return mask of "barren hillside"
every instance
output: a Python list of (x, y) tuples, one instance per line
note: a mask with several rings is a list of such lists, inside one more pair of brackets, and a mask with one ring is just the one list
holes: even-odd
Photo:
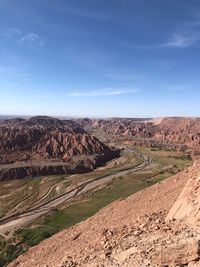
[[(141, 267), (150, 266), (154, 267), (159, 266), (200, 266), (199, 259), (199, 228), (195, 218), (199, 218), (199, 209), (197, 209), (199, 204), (193, 201), (195, 190), (195, 195), (199, 194), (199, 189), (200, 161), (198, 161), (188, 170), (184, 171), (175, 176), (137, 193), (126, 199), (117, 201), (106, 207), (89, 219), (80, 223), (75, 226), (63, 231), (44, 241), (39, 245), (31, 249), (12, 263), (7, 266), (12, 267), (28, 267), (32, 266), (37, 267), (56, 267), (79, 266), (95, 267), (104, 266), (124, 266), (131, 267), (136, 266)], [(189, 208), (184, 216), (174, 216), (174, 210), (176, 210), (183, 198), (189, 205), (192, 203), (192, 212)], [(194, 224), (187, 224), (188, 215)]]

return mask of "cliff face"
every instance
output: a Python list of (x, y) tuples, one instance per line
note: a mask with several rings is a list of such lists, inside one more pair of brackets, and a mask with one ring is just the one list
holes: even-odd
[[(44, 241), (40, 244), (30, 249), (16, 260), (7, 266), (12, 267), (29, 267), (31, 262), (33, 266), (64, 267), (72, 266), (89, 267), (97, 267), (101, 266), (112, 267), (117, 267), (150, 266), (154, 267), (167, 266), (186, 266), (195, 267), (200, 266), (200, 237), (198, 220), (199, 216), (199, 186), (200, 160), (194, 164), (195, 165), (187, 170), (133, 195), (126, 199), (112, 203), (90, 218), (69, 229), (63, 231)], [(192, 219), (192, 224), (188, 223), (188, 218)], [(182, 208), (184, 204), (186, 207), (186, 211)]]
[[(62, 121), (57, 119), (46, 117), (34, 117), (27, 120), (14, 119), (3, 121), (0, 125), (0, 178), (10, 177), (11, 173), (15, 173), (14, 177), (21, 176), (19, 177), (26, 176), (29, 172), (30, 174), (48, 173), (56, 174), (58, 169), (58, 174), (65, 172), (71, 168), (72, 172), (82, 168), (83, 171), (90, 170), (99, 165), (116, 156), (116, 152), (113, 151), (107, 146), (94, 137), (85, 132), (80, 125), (72, 121)], [(27, 167), (23, 166), (17, 170), (15, 165), (20, 162), (27, 162)], [(59, 167), (52, 163), (52, 161), (59, 161), (63, 162), (63, 168)], [(8, 169), (8, 164), (15, 164), (10, 166), (12, 170), (4, 171)], [(45, 167), (42, 165), (48, 165), (52, 167)], [(29, 166), (31, 162), (31, 167)]]

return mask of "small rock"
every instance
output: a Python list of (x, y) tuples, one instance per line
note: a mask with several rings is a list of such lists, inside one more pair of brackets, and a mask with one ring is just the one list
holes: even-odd
[(133, 236), (139, 236), (140, 234), (140, 232), (136, 230), (136, 232), (135, 230), (133, 234), (135, 235)]

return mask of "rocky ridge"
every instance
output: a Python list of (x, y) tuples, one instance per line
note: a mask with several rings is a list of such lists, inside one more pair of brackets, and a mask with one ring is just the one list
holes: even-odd
[(194, 118), (170, 117), (172, 118), (165, 117), (167, 118), (154, 119), (150, 120), (150, 119), (139, 120), (133, 119), (124, 119), (116, 118), (104, 120), (103, 119), (93, 120), (83, 119), (78, 122), (84, 126), (89, 125), (101, 129), (101, 131), (107, 135), (109, 140), (121, 141), (130, 142), (135, 145), (143, 145), (155, 147), (162, 147), (178, 149), (185, 150), (189, 149), (193, 154), (200, 154), (200, 118)]

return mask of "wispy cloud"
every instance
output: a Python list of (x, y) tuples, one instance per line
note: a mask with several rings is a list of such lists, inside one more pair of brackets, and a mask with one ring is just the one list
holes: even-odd
[(28, 33), (24, 35), (24, 36), (20, 38), (20, 42), (24, 45), (26, 45), (30, 46), (34, 45), (38, 46), (43, 47), (45, 43), (45, 40), (37, 34), (32, 32), (33, 33)]
[(175, 33), (177, 34), (173, 34), (171, 38), (165, 45), (165, 46), (169, 47), (186, 48), (194, 44), (195, 43), (200, 41), (200, 34), (185, 34)]
[(106, 88), (104, 89), (88, 91), (75, 91), (69, 94), (69, 96), (77, 97), (84, 96), (110, 96), (121, 95), (134, 94), (139, 92), (141, 90), (137, 89), (134, 89), (130, 90), (118, 89)]
[(23, 32), (21, 29), (17, 28), (10, 28), (1, 32), (0, 33), (0, 37), (5, 38), (13, 39), (14, 40), (18, 42), (23, 45), (31, 47), (35, 46), (39, 47), (43, 47), (45, 43), (45, 39), (41, 36), (38, 34), (34, 32)]
[(191, 34), (186, 34), (174, 33), (176, 34), (172, 34), (168, 41), (166, 43), (154, 44), (143, 44), (139, 45), (125, 44), (121, 44), (129, 48), (141, 50), (152, 50), (163, 49), (168, 47), (175, 48), (186, 48), (191, 46), (196, 43), (200, 41), (200, 34), (195, 34), (197, 33)]
[(200, 32), (194, 29), (189, 29), (191, 30), (187, 30), (184, 32), (179, 32), (171, 34), (171, 35), (166, 42), (162, 43), (148, 44), (133, 44), (121, 42), (120, 44), (126, 47), (131, 49), (144, 50), (153, 50), (169, 48), (186, 48), (191, 46), (195, 44), (196, 43), (200, 42)]

